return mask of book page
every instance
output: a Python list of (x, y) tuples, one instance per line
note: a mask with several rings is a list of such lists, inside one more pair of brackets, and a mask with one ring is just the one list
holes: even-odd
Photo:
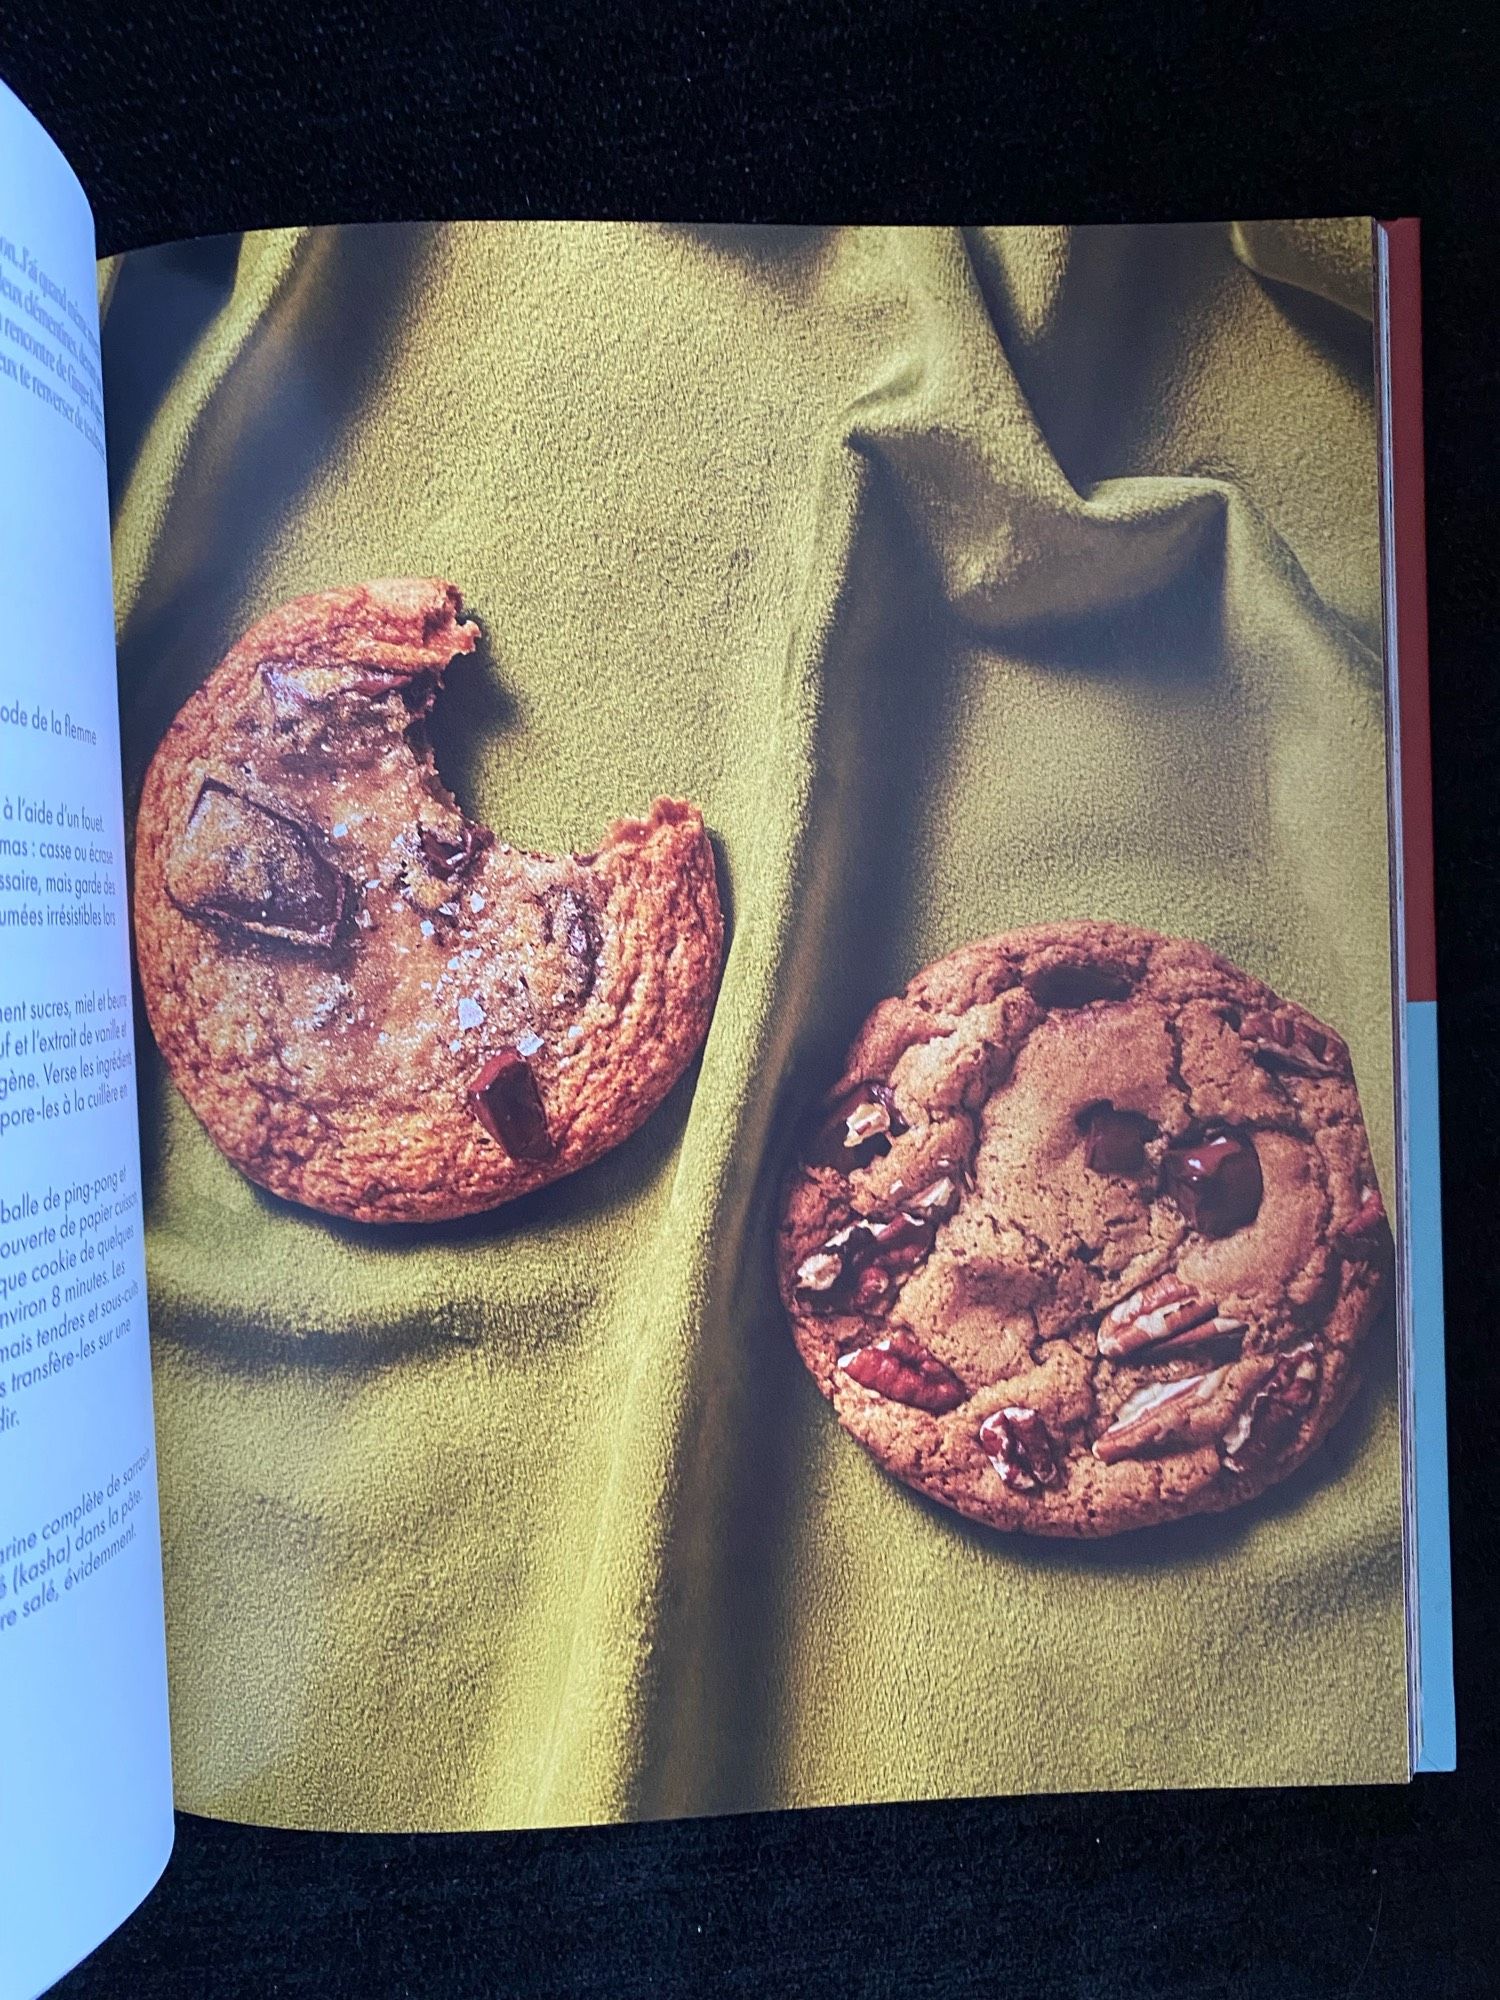
[(179, 1797), (190, 1809), (301, 1827), (475, 1829), (1002, 1792), (1407, 1779), (1399, 1427), (1391, 1323), (1392, 935), (1369, 223), (1349, 220), (1134, 228), (771, 228), (517, 222), (266, 231), (122, 258), (106, 310), (122, 717), (142, 1001), (141, 1080)]
[(65, 161), (13, 96), (0, 85), (0, 617), (6, 636), (0, 655), (0, 1996), (31, 1995), (51, 1983), (130, 1913), (165, 1865), (172, 1833), (163, 1618), (149, 1358), (101, 381), (91, 213)]

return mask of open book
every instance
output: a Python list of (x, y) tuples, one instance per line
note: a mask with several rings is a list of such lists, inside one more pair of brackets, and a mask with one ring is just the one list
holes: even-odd
[(266, 1824), (360, 1830), (518, 1827), (904, 1798), (1133, 1787), (1389, 1782), (1452, 1765), (1415, 225), (1355, 220), (1072, 230), (478, 224), (281, 230), (94, 260), (89, 210), (64, 162), (13, 99), (0, 96), (0, 1681), (0, 1993), (34, 1993), (128, 1913), (167, 1860), (172, 1804)]

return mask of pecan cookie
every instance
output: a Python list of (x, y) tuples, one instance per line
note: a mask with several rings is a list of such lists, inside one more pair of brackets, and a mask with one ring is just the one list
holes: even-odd
[(843, 1424), (889, 1471), (941, 1502), (997, 1528), (1091, 1537), (1242, 1503), (1292, 1471), (1325, 1437), (1356, 1386), (1357, 1350), (1386, 1290), (1391, 1244), (1345, 1044), (1334, 1032), (1202, 946), (1104, 922), (1041, 926), (971, 945), (931, 965), (870, 1015), (817, 1119), (789, 1188), (777, 1246), (780, 1285), (801, 1354)]
[(472, 650), (479, 632), (448, 582), (402, 578), (332, 590), (286, 602), (252, 627), (183, 707), (156, 752), (143, 788), (134, 848), (136, 953), (150, 1022), (173, 1077), (219, 1147), (247, 1176), (285, 1198), (367, 1223), (430, 1220), (479, 1212), (577, 1169), (629, 1136), (664, 1097), (704, 1040), (719, 974), (723, 930), (712, 851), (697, 809), (672, 799), (610, 827), (594, 854), (554, 856), (516, 850), (466, 818), (440, 781), (423, 726), (450, 658)]

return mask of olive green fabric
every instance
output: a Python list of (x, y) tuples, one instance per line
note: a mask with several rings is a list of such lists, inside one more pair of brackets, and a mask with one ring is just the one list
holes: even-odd
[(637, 1138), (565, 1184), (468, 1224), (380, 1231), (332, 1222), (260, 1195), (215, 1152), (141, 1039), (178, 1791), (189, 1809), (278, 1823), (360, 1828), (488, 1828), (893, 1797), (1124, 1786), (1398, 1779), (1406, 1770), (1397, 1429), (1388, 1337), (1367, 1391), (1313, 1466), (1250, 1511), (1097, 1545), (999, 1538), (913, 1497), (843, 1435), (797, 1360), (775, 1300), (769, 1242), (787, 1131), (873, 1002), (958, 942), (1034, 920), (1093, 914), (1203, 938), (1347, 1032), (1389, 1188), (1393, 1107), (1376, 477), (1363, 223), (1274, 228), (803, 230), (517, 225), (276, 233), (137, 255), (108, 276), (107, 338), (124, 718), (132, 790), (167, 719), (249, 620), (288, 595), (378, 574), (439, 573), (457, 581), (488, 637), (442, 698), (434, 735), (465, 805), (521, 845), (587, 848), (605, 821), (667, 791), (699, 801), (717, 841), (732, 945), (703, 1060)]

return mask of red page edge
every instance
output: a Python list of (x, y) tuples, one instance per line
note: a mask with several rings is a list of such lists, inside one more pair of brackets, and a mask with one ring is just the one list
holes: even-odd
[(1407, 1001), (1433, 1001), (1437, 998), (1427, 609), (1419, 222), (1414, 217), (1375, 222), (1385, 241), (1388, 272), (1387, 341), (1390, 418), (1390, 481), (1399, 717), (1400, 775)]

